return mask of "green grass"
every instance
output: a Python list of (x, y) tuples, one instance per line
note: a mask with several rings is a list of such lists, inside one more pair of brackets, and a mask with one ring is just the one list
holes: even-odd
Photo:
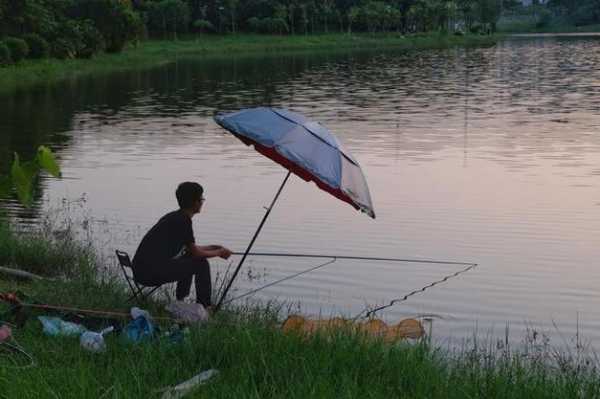
[[(173, 343), (164, 337), (134, 346), (113, 333), (107, 336), (107, 351), (99, 354), (90, 353), (80, 348), (77, 338), (46, 337), (36, 317), (40, 311), (27, 310), (28, 320), (22, 328), (14, 328), (15, 341), (34, 359), (33, 365), (23, 356), (0, 344), (0, 398), (147, 398), (160, 397), (158, 390), (181, 382), (206, 369), (217, 368), (221, 374), (189, 396), (197, 398), (493, 398), (592, 398), (600, 396), (600, 384), (595, 363), (580, 354), (562, 354), (533, 340), (525, 352), (511, 351), (508, 346), (482, 346), (476, 343), (452, 353), (431, 347), (428, 341), (392, 345), (376, 340), (368, 340), (347, 330), (332, 336), (319, 335), (308, 338), (283, 334), (279, 329), (278, 308), (268, 307), (230, 309), (222, 312), (208, 324), (192, 328), (181, 343)], [(107, 272), (93, 276), (88, 273), (74, 274), (69, 280), (25, 282), (0, 279), (0, 292), (19, 290), (28, 295), (30, 301), (75, 307), (128, 312), (124, 284)], [(155, 316), (163, 315), (161, 299), (141, 304)], [(32, 237), (13, 233), (13, 243)], [(0, 302), (0, 316), (9, 308), (5, 303)]]
[(473, 35), (461, 36), (434, 34), (403, 36), (399, 34), (378, 34), (374, 35), (360, 34), (342, 34), (283, 36), (245, 35), (213, 36), (207, 35), (175, 41), (146, 41), (119, 54), (101, 54), (90, 60), (62, 60), (50, 59), (25, 61), (17, 65), (0, 68), (0, 94), (28, 88), (38, 84), (47, 84), (86, 75), (138, 68), (155, 66), (172, 62), (182, 57), (228, 57), (248, 53), (312, 51), (330, 51), (383, 48), (403, 50), (445, 48), (453, 46), (487, 46), (495, 44), (499, 37)]
[(17, 234), (9, 223), (0, 216), (0, 266), (13, 267), (47, 277), (72, 277), (83, 273), (91, 274), (95, 265), (95, 254), (90, 245), (82, 243), (74, 238), (72, 227), (68, 225), (59, 230), (53, 229), (50, 224), (43, 223), (31, 230), (26, 234)]

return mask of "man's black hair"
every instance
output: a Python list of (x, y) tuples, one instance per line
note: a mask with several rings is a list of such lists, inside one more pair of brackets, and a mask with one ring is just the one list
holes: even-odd
[(177, 201), (181, 209), (188, 209), (192, 207), (195, 201), (201, 198), (203, 194), (203, 188), (200, 184), (193, 182), (183, 182), (177, 187), (176, 194)]

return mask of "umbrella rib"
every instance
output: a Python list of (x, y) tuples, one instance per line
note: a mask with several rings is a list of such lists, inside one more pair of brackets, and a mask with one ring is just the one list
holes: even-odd
[(271, 111), (280, 117), (284, 119), (302, 127), (313, 136), (327, 145), (339, 151), (341, 155), (345, 157), (349, 162), (358, 167), (359, 165), (347, 155), (346, 155), (342, 149), (338, 145), (337, 147), (332, 145), (328, 142), (305, 126), (305, 124), (301, 124), (283, 115), (276, 110), (272, 108), (270, 108)]

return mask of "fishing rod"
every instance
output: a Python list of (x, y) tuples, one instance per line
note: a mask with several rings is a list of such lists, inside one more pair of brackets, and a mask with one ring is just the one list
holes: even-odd
[[(327, 258), (341, 260), (357, 260), (380, 261), (396, 262), (415, 263), (439, 264), (458, 265), (462, 265), (466, 266), (477, 265), (476, 263), (441, 260), (419, 259), (388, 258), (372, 257), (344, 256), (339, 255), (317, 254), (306, 254), (284, 253), (249, 252), (247, 255), (252, 256), (277, 257), (311, 258), (320, 258), (324, 259)], [(238, 252), (232, 252), (233, 255), (244, 255), (244, 253)]]
[[(0, 293), (0, 300), (10, 304), (13, 304), (15, 308), (24, 307), (45, 310), (51, 310), (74, 313), (77, 314), (79, 313), (100, 316), (126, 318), (132, 317), (129, 313), (109, 311), (93, 309), (87, 309), (63, 306), (22, 302), (15, 293)], [(154, 320), (165, 321), (177, 321), (177, 319), (170, 317), (153, 317)]]

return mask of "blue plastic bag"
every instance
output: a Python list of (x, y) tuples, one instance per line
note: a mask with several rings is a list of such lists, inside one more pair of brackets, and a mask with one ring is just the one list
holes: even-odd
[(148, 312), (135, 307), (131, 309), (131, 313), (133, 320), (124, 328), (123, 333), (126, 339), (134, 343), (137, 343), (144, 340), (148, 340), (154, 337), (156, 332), (156, 328)]

